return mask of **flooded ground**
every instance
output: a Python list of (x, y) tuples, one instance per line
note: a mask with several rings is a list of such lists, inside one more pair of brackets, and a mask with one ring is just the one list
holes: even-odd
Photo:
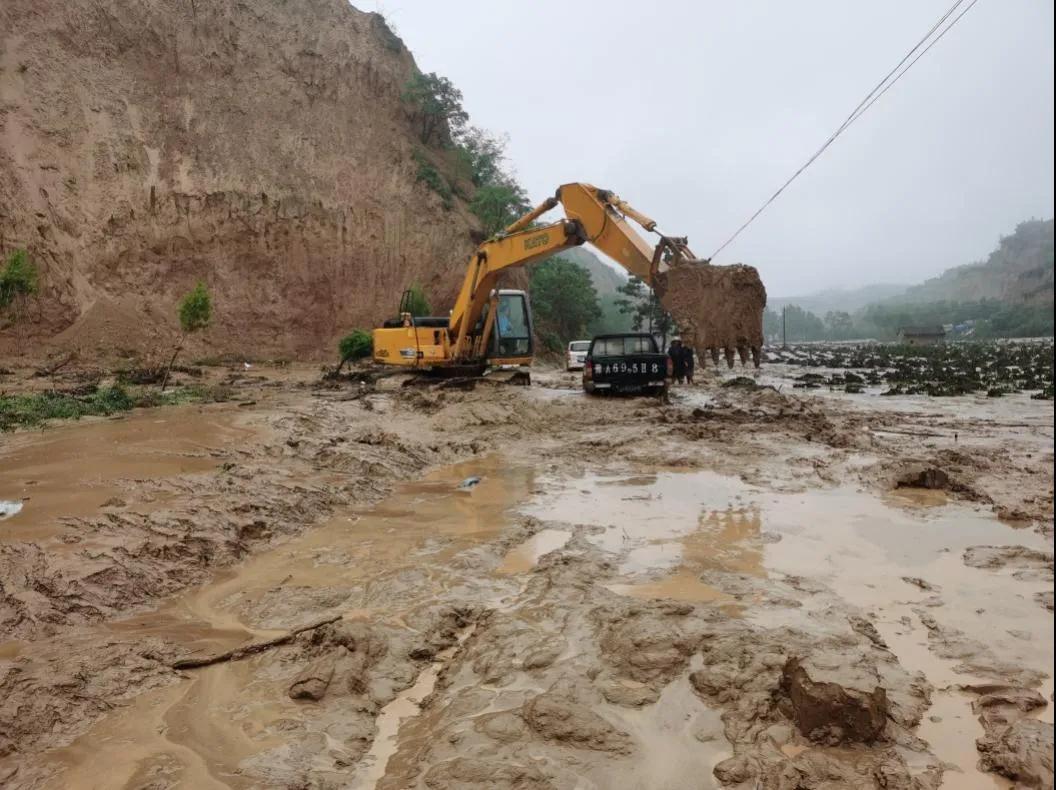
[[(556, 375), (529, 389), (483, 386), (469, 393), (388, 387), (307, 391), (282, 383), (252, 407), (173, 408), (6, 437), (0, 451), (0, 498), (25, 505), (0, 523), (0, 692), (0, 782), (11, 787), (351, 787), (404, 788), (963, 787), (1052, 786), (1052, 410), (977, 414), (847, 400), (836, 403), (821, 393), (730, 392), (719, 387), (676, 390), (670, 406), (643, 399), (586, 399)], [(931, 436), (962, 424), (972, 425), (976, 445)]]

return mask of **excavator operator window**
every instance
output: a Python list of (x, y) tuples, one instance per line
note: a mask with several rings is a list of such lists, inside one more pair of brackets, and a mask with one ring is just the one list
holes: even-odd
[(499, 357), (513, 357), (530, 356), (532, 352), (532, 342), (531, 321), (526, 297), (523, 292), (500, 293), (495, 324), (495, 335), (497, 346), (492, 348)]

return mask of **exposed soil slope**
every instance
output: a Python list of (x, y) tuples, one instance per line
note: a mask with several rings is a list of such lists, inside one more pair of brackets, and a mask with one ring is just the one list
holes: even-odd
[(318, 354), (348, 327), (370, 325), (393, 310), (402, 289), (418, 281), (441, 303), (470, 250), (472, 218), (458, 202), (447, 212), (435, 194), (416, 180), (415, 137), (399, 96), (414, 67), (412, 56), (378, 15), (358, 11), (342, 0), (179, 3), (121, 0), (6, 0), (0, 7), (0, 252), (27, 246), (42, 270), (42, 297), (34, 308), (32, 333), (87, 350), (150, 347), (152, 328), (169, 329), (178, 297), (201, 278), (213, 289), (217, 320), (206, 339), (217, 351)]

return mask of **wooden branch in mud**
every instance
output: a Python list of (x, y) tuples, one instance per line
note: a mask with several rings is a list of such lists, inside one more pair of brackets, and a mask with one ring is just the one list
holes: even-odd
[(946, 434), (925, 431), (913, 431), (882, 428), (871, 428), (872, 432), (877, 433), (884, 433), (911, 436), (914, 437), (951, 438)]
[(177, 660), (170, 666), (174, 669), (178, 670), (199, 668), (228, 661), (239, 660), (248, 656), (256, 654), (291, 641), (300, 634), (343, 619), (340, 614), (293, 630), (284, 635), (267, 640), (246, 645), (216, 655), (199, 658), (189, 658)]
[(36, 370), (33, 375), (36, 377), (47, 377), (52, 375), (60, 370), (67, 365), (77, 357), (77, 352), (69, 352), (64, 358), (53, 364)]

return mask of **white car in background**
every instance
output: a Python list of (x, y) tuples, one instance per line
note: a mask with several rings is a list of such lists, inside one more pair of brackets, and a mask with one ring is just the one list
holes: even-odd
[(566, 354), (566, 370), (570, 371), (575, 370), (583, 370), (586, 356), (589, 350), (591, 341), (587, 340), (569, 342)]

